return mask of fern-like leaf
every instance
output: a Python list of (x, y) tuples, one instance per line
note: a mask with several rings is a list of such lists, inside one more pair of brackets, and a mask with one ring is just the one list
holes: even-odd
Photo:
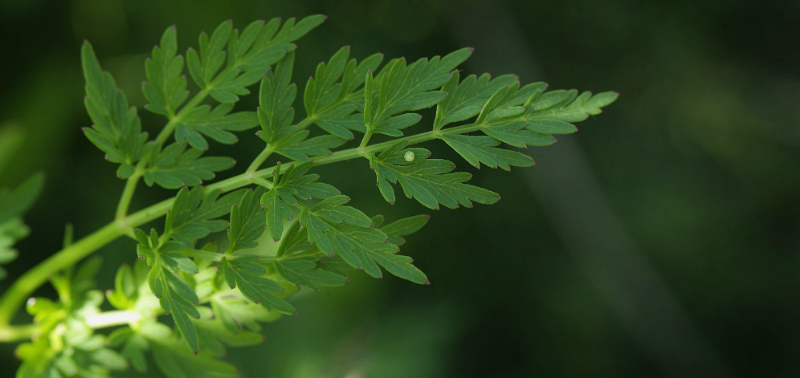
[[(377, 156), (371, 155), (370, 163), (376, 174), (380, 191), (384, 198), (392, 205), (395, 201), (394, 188), (389, 184), (399, 182), (407, 198), (414, 198), (423, 205), (432, 209), (439, 209), (440, 204), (450, 208), (455, 208), (461, 205), (472, 208), (472, 201), (484, 204), (491, 204), (496, 202), (501, 198), (498, 194), (488, 190), (464, 183), (473, 176), (465, 172), (450, 172), (455, 168), (455, 164), (447, 160), (429, 159), (430, 151), (423, 149), (404, 149), (408, 142), (404, 140), (397, 143)], [(404, 159), (407, 152), (412, 152), (414, 159), (411, 163)]]
[(175, 140), (179, 143), (188, 142), (192, 147), (203, 150), (208, 150), (208, 143), (204, 136), (224, 144), (235, 144), (239, 139), (230, 131), (242, 131), (251, 129), (259, 124), (256, 112), (248, 111), (237, 112), (230, 114), (233, 109), (233, 104), (224, 103), (217, 106), (212, 110), (210, 106), (201, 106), (194, 109), (178, 122), (175, 131)]
[[(248, 94), (247, 87), (259, 81), (268, 67), (282, 59), (286, 54), (297, 49), (292, 43), (322, 23), (326, 16), (317, 15), (307, 17), (296, 23), (293, 18), (288, 20), (280, 28), (280, 19), (273, 19), (269, 22), (257, 21), (247, 26), (240, 35), (238, 31), (234, 29), (231, 21), (224, 22), (217, 27), (210, 37), (205, 33), (201, 34), (199, 41), (200, 53), (192, 49), (187, 52), (187, 61), (191, 75), (196, 83), (219, 102), (228, 103), (238, 101), (238, 96)], [(228, 66), (219, 72), (226, 60)], [(227, 44), (227, 51), (223, 50)]]
[[(41, 174), (35, 174), (26, 180), (13, 191), (6, 189), (0, 190), (0, 265), (6, 264), (16, 259), (18, 254), (17, 250), (13, 248), (14, 244), (28, 235), (30, 231), (28, 227), (22, 222), (22, 215), (31, 207), (38, 197), (41, 192), (44, 185), (44, 176)], [(4, 279), (8, 273), (0, 266), (0, 279)]]
[(221, 191), (213, 191), (204, 195), (202, 188), (189, 189), (183, 188), (178, 192), (171, 210), (167, 215), (164, 234), (189, 247), (193, 246), (195, 241), (214, 232), (225, 230), (228, 225), (227, 221), (218, 218), (230, 212), (232, 204), (241, 198), (242, 192), (238, 191), (227, 194), (220, 198)]
[(262, 130), (256, 134), (266, 142), (272, 143), (287, 136), (293, 131), (290, 127), (294, 119), (294, 110), (291, 106), (295, 98), (297, 90), (296, 85), (291, 81), (294, 58), (294, 54), (290, 52), (277, 66), (274, 73), (269, 72), (262, 78), (259, 96), (259, 102), (258, 115)]
[(283, 225), (284, 219), (291, 220), (293, 213), (292, 208), (298, 205), (297, 199), (309, 200), (313, 198), (324, 199), (341, 194), (338, 189), (328, 184), (317, 182), (319, 176), (315, 174), (306, 174), (311, 167), (311, 163), (303, 163), (289, 167), (284, 174), (280, 176), (280, 164), (276, 169), (273, 179), (273, 187), (261, 197), (261, 203), (266, 209), (266, 224), (270, 234), (275, 241), (279, 240), (283, 232)]
[(146, 61), (145, 65), (148, 81), (142, 84), (142, 90), (149, 103), (144, 107), (149, 111), (167, 116), (171, 118), (175, 115), (175, 112), (186, 99), (189, 93), (186, 89), (186, 78), (182, 75), (184, 63), (183, 57), (177, 54), (177, 42), (176, 29), (174, 24), (164, 32), (159, 46), (154, 47), (150, 58)]
[(137, 252), (140, 256), (144, 256), (152, 266), (147, 278), (151, 292), (158, 298), (162, 309), (173, 318), (175, 324), (187, 346), (196, 354), (199, 350), (199, 342), (197, 332), (192, 321), (193, 318), (200, 319), (200, 314), (195, 307), (199, 299), (193, 288), (176, 272), (181, 271), (192, 274), (197, 273), (198, 268), (190, 259), (179, 253), (169, 253), (176, 248), (172, 245), (162, 246), (158, 233), (153, 229), (148, 237), (142, 230), (136, 229), (135, 236), (138, 241)]
[(245, 191), (240, 200), (232, 206), (230, 220), (230, 227), (228, 231), (229, 246), (227, 251), (232, 252), (240, 249), (253, 248), (258, 245), (257, 241), (264, 231), (264, 222), (266, 210), (259, 203), (260, 198), (264, 195), (264, 187), (259, 187), (255, 191), (251, 190)]
[(366, 79), (364, 121), (368, 130), (372, 132), (396, 136), (400, 135), (399, 130), (414, 124), (414, 116), (418, 122), (420, 115), (403, 114), (401, 119), (394, 119), (396, 114), (430, 107), (445, 99), (448, 93), (439, 91), (433, 91), (449, 81), (451, 77), (450, 72), (471, 55), (472, 49), (465, 48), (447, 55), (443, 58), (435, 57), (430, 60), (423, 58), (407, 66), (405, 59), (395, 59), (388, 63), (374, 79), (369, 72)]
[(186, 150), (186, 145), (174, 143), (162, 150), (157, 147), (153, 150), (153, 157), (149, 165), (144, 172), (144, 179), (147, 185), (151, 186), (155, 183), (167, 189), (176, 189), (183, 186), (192, 187), (202, 184), (203, 180), (210, 180), (215, 178), (215, 172), (226, 170), (234, 166), (235, 162), (231, 157), (200, 157), (204, 151), (193, 148)]
[(333, 55), (326, 65), (325, 61), (318, 65), (315, 76), (309, 78), (304, 93), (304, 105), (309, 118), (317, 125), (325, 131), (337, 137), (348, 140), (354, 138), (352, 131), (366, 132), (362, 115), (352, 114), (359, 109), (363, 110), (363, 95), (361, 87), (364, 82), (366, 73), (375, 70), (383, 59), (383, 54), (371, 55), (359, 64), (355, 59), (348, 60), (350, 52), (350, 47), (346, 45)]
[(255, 262), (257, 256), (244, 256), (234, 259), (223, 259), (221, 263), (223, 275), (226, 281), (231, 288), (237, 288), (245, 297), (268, 310), (275, 310), (284, 314), (293, 314), (296, 310), (292, 305), (275, 295), (284, 292), (284, 289), (276, 282), (264, 276), (266, 272), (265, 268)]
[(89, 140), (105, 153), (108, 161), (121, 164), (117, 172), (118, 176), (124, 178), (130, 176), (134, 170), (133, 164), (149, 152), (149, 147), (146, 143), (148, 134), (141, 132), (141, 123), (134, 107), (129, 107), (125, 95), (117, 88), (113, 78), (108, 72), (103, 72), (90, 43), (84, 42), (81, 52), (84, 76), (86, 80), (86, 96), (84, 102), (88, 113), (93, 123), (92, 128), (83, 128), (83, 132)]

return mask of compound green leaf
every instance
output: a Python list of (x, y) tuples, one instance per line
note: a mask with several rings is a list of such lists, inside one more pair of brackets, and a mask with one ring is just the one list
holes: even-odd
[(219, 198), (221, 191), (217, 190), (204, 194), (203, 189), (199, 188), (192, 189), (182, 188), (178, 193), (172, 208), (166, 217), (165, 228), (165, 234), (179, 242), (191, 247), (197, 239), (203, 238), (213, 232), (225, 230), (228, 226), (228, 222), (218, 218), (229, 213), (233, 203), (240, 199), (242, 195), (242, 191), (233, 192)]
[[(611, 104), (618, 98), (618, 93), (614, 92), (604, 92), (593, 95), (589, 92), (584, 92), (579, 95), (577, 90), (545, 92), (538, 98), (528, 100), (529, 106), (523, 118), (530, 122), (547, 120), (568, 123), (580, 122), (588, 118), (589, 115), (596, 115), (602, 112), (601, 108)], [(575, 132), (568, 128), (562, 125), (565, 132)], [(553, 123), (550, 125), (557, 125), (557, 123)]]
[[(281, 29), (279, 19), (273, 19), (269, 22), (257, 21), (247, 26), (241, 34), (234, 29), (230, 21), (223, 22), (212, 34), (210, 38), (205, 33), (201, 34), (199, 41), (200, 53), (190, 48), (187, 52), (187, 60), (190, 72), (195, 82), (217, 100), (226, 103), (238, 101), (238, 96), (249, 93), (247, 87), (259, 81), (268, 67), (282, 59), (288, 53), (296, 49), (296, 45), (290, 43), (301, 37), (324, 21), (325, 17), (320, 15), (306, 17), (296, 24), (293, 18), (286, 21)], [(220, 70), (227, 59), (227, 67)]]
[(284, 278), (288, 281), (298, 285), (303, 285), (315, 290), (317, 290), (322, 286), (343, 286), (346, 282), (346, 277), (335, 273), (317, 268), (317, 264), (313, 258), (305, 258), (307, 259), (277, 260), (274, 263), (276, 271)]
[(405, 135), (400, 130), (407, 128), (416, 124), (423, 119), (421, 115), (414, 113), (405, 113), (400, 115), (390, 117), (374, 128), (373, 132), (375, 133), (382, 134), (394, 137), (399, 137)]
[(241, 249), (253, 248), (258, 245), (257, 241), (264, 232), (264, 225), (263, 221), (266, 211), (259, 203), (259, 199), (264, 195), (264, 188), (260, 187), (255, 190), (246, 190), (239, 201), (233, 205), (230, 218), (230, 227), (228, 233), (229, 244), (228, 251), (230, 252)]
[[(44, 174), (35, 174), (27, 179), (14, 190), (4, 189), (0, 190), (0, 265), (7, 264), (14, 260), (18, 255), (18, 251), (12, 247), (14, 244), (28, 235), (30, 231), (28, 227), (22, 222), (21, 216), (31, 207), (38, 197), (44, 185)], [(4, 268), (0, 267), (0, 279), (4, 279), (7, 274)]]
[(351, 206), (342, 206), (352, 200), (348, 196), (338, 195), (324, 199), (308, 211), (325, 218), (330, 222), (339, 223), (347, 223), (362, 227), (371, 227), (372, 221), (367, 215)]
[(331, 149), (338, 147), (345, 143), (345, 140), (332, 135), (324, 135), (306, 139), (309, 134), (309, 130), (304, 130), (294, 133), (284, 140), (279, 143), (279, 147), (275, 149), (275, 152), (294, 160), (301, 161), (309, 161), (314, 156), (332, 154)]
[(194, 305), (199, 300), (194, 290), (180, 277), (171, 271), (165, 262), (157, 254), (156, 263), (152, 267), (148, 276), (148, 281), (151, 291), (159, 300), (161, 306), (167, 314), (171, 315), (176, 327), (187, 346), (194, 352), (199, 352), (199, 344), (197, 332), (191, 318), (200, 318), (200, 314)]
[[(119, 268), (115, 277), (115, 281), (114, 290), (107, 291), (106, 296), (110, 304), (118, 309), (133, 309), (139, 298), (139, 289), (145, 283), (150, 268), (146, 266), (145, 262), (139, 260), (132, 269), (128, 264), (124, 264)], [(145, 241), (149, 247), (149, 242)]]
[(536, 90), (535, 84), (529, 85), (520, 90), (518, 80), (512, 84), (498, 88), (486, 102), (482, 108), (475, 122), (478, 124), (485, 123), (493, 120), (507, 118), (519, 115), (525, 111), (525, 107), (521, 106), (524, 101), (518, 94), (518, 92), (530, 92)]
[(351, 130), (365, 132), (363, 116), (353, 114), (363, 103), (363, 94), (359, 87), (364, 83), (365, 76), (368, 71), (374, 71), (383, 59), (383, 54), (375, 54), (367, 58), (359, 64), (355, 59), (348, 60), (351, 47), (347, 46), (341, 49), (329, 60), (328, 64), (320, 63), (317, 68), (315, 77), (310, 77), (304, 91), (304, 105), (309, 118), (322, 129), (331, 134), (340, 138), (349, 140), (354, 138)]
[(314, 198), (323, 199), (341, 194), (336, 188), (328, 184), (316, 182), (320, 177), (315, 174), (306, 174), (311, 167), (310, 161), (290, 166), (282, 176), (280, 172), (280, 164), (276, 169), (272, 188), (261, 197), (261, 203), (266, 209), (266, 218), (267, 228), (274, 241), (278, 241), (282, 236), (284, 219), (291, 220), (293, 215), (292, 207), (296, 206), (298, 202), (295, 197), (306, 200)]
[(308, 254), (316, 252), (317, 248), (308, 242), (307, 233), (300, 224), (299, 222), (293, 222), (287, 231), (280, 245), (276, 254), (276, 257), (283, 258), (283, 257), (290, 258), (306, 256)]
[(414, 260), (409, 257), (392, 253), (386, 253), (379, 250), (371, 249), (361, 249), (370, 258), (392, 274), (400, 278), (402, 278), (418, 284), (430, 284), (425, 274), (412, 264)]
[[(502, 76), (492, 81), (485, 75), (478, 79), (471, 75), (458, 84), (459, 74), (455, 73), (450, 81), (442, 87), (442, 91), (449, 91), (454, 94), (439, 104), (433, 129), (437, 130), (449, 123), (469, 119), (477, 114), (476, 124), (484, 134), (496, 140), (516, 147), (525, 148), (530, 145), (537, 146), (550, 145), (556, 141), (551, 134), (568, 134), (578, 130), (572, 123), (584, 120), (590, 115), (601, 113), (600, 108), (611, 103), (618, 97), (615, 92), (606, 92), (593, 96), (587, 91), (579, 96), (577, 90), (560, 90), (545, 92), (547, 85), (541, 82), (533, 83), (520, 88), (516, 77)], [(524, 155), (496, 148), (489, 140), (474, 136), (446, 135), (440, 137), (464, 157), (472, 165), (482, 162), (490, 166), (499, 166), (507, 170), (509, 165), (521, 165)]]
[(263, 266), (255, 263), (257, 256), (244, 256), (232, 260), (226, 259), (222, 259), (222, 271), (226, 281), (232, 288), (238, 287), (239, 291), (248, 299), (260, 305), (268, 310), (275, 310), (284, 314), (292, 314), (296, 311), (292, 305), (275, 295), (276, 294), (285, 291), (278, 283), (263, 276), (266, 271)]
[(330, 256), (337, 255), (352, 267), (362, 269), (371, 276), (377, 278), (383, 278), (379, 265), (398, 277), (422, 284), (427, 282), (426, 276), (417, 268), (412, 265), (412, 258), (396, 254), (399, 250), (398, 246), (390, 243), (389, 236), (377, 228), (371, 227), (363, 227), (350, 224), (336, 224), (309, 211), (301, 213), (301, 222), (305, 222), (308, 233), (308, 238), (314, 242), (322, 252)]
[(399, 246), (405, 244), (405, 240), (402, 236), (408, 235), (416, 232), (426, 225), (431, 216), (428, 215), (419, 215), (415, 216), (404, 218), (382, 227), (379, 229), (389, 236), (389, 242)]
[(295, 83), (290, 83), (292, 75), (292, 68), (294, 60), (294, 54), (290, 53), (278, 64), (274, 74), (268, 71), (262, 79), (259, 94), (259, 101), (258, 116), (262, 131), (258, 131), (258, 136), (268, 143), (272, 143), (287, 136), (294, 130), (290, 128), (294, 118), (294, 111), (292, 107), (297, 91)]
[[(19, 252), (12, 247), (16, 242), (22, 239), (28, 235), (30, 231), (28, 227), (22, 223), (21, 219), (12, 219), (0, 224), (0, 265), (9, 263), (17, 258)], [(6, 277), (7, 273), (4, 268), (0, 267), (0, 279), (4, 279)]]
[(147, 370), (147, 362), (146, 353), (150, 348), (150, 344), (146, 338), (138, 334), (129, 327), (124, 327), (116, 330), (109, 335), (109, 342), (112, 347), (122, 347), (121, 356), (129, 361), (135, 370), (140, 373), (145, 373)]
[(146, 73), (148, 80), (142, 86), (144, 95), (149, 103), (144, 107), (152, 112), (173, 118), (176, 110), (186, 99), (189, 93), (186, 89), (186, 78), (182, 75), (184, 62), (183, 56), (177, 55), (177, 46), (176, 29), (174, 25), (166, 29), (161, 39), (160, 46), (154, 47), (151, 56), (145, 63)]
[(13, 191), (7, 188), (0, 189), (0, 223), (3, 223), (11, 219), (19, 217), (25, 213), (35, 202), (39, 196), (44, 186), (44, 174), (38, 173), (31, 176), (24, 181)]
[(448, 93), (440, 91), (431, 92), (451, 80), (451, 71), (471, 55), (472, 49), (466, 48), (454, 52), (442, 58), (434, 57), (430, 61), (426, 58), (421, 59), (407, 66), (404, 58), (390, 61), (374, 79), (371, 74), (367, 74), (366, 78), (364, 122), (370, 131), (376, 131), (386, 127), (383, 123), (390, 122), (391, 116), (404, 112), (426, 108), (434, 105), (445, 99)]
[(389, 183), (400, 183), (406, 196), (415, 199), (423, 205), (433, 209), (439, 209), (439, 203), (449, 208), (455, 208), (460, 205), (471, 207), (473, 201), (484, 204), (491, 204), (497, 202), (500, 197), (497, 193), (465, 183), (473, 176), (465, 172), (459, 172), (449, 173), (456, 167), (453, 163), (445, 160), (427, 159), (430, 154), (426, 149), (419, 153), (415, 153), (416, 159), (412, 162), (399, 163), (408, 150), (401, 149), (407, 145), (407, 141), (401, 141), (377, 157), (371, 156), (370, 163), (376, 173), (379, 189), (386, 200), (394, 204), (394, 189)]
[(266, 308), (249, 301), (242, 294), (232, 290), (229, 295), (221, 296), (215, 296), (211, 298), (212, 308), (217, 319), (222, 323), (224, 327), (232, 332), (236, 332), (243, 328), (253, 331), (260, 331), (261, 327), (257, 322), (268, 322), (273, 321), (283, 316), (281, 313), (268, 311)]
[(237, 329), (233, 330), (229, 329), (220, 321), (208, 320), (195, 321), (202, 349), (209, 352), (216, 357), (223, 357), (227, 354), (225, 346), (242, 347), (256, 345), (263, 342), (264, 338), (260, 333)]
[(280, 240), (283, 230), (283, 225), (284, 219), (291, 219), (293, 214), (292, 208), (281, 198), (281, 193), (282, 189), (278, 188), (273, 188), (262, 196), (261, 203), (266, 208), (266, 222), (267, 228), (274, 241)]
[(555, 138), (551, 135), (543, 134), (526, 129), (528, 122), (524, 120), (517, 120), (510, 122), (483, 126), (480, 130), (489, 136), (501, 142), (511, 145), (515, 147), (524, 148), (528, 146), (546, 146), (555, 143)]
[(484, 74), (479, 77), (470, 75), (460, 82), (460, 75), (459, 71), (454, 71), (450, 80), (440, 90), (450, 94), (437, 105), (437, 112), (433, 129), (438, 130), (451, 123), (466, 120), (479, 114), (489, 97), (502, 87), (513, 85), (518, 79), (513, 75), (503, 75), (494, 79), (488, 74)]
[(341, 84), (337, 84), (337, 82), (344, 72), (350, 52), (349, 45), (342, 48), (332, 56), (328, 63), (323, 62), (318, 65), (316, 71), (316, 77), (310, 77), (304, 92), (304, 106), (308, 114), (317, 114), (320, 110), (328, 107), (340, 96), (342, 88)]
[(135, 107), (129, 107), (125, 95), (117, 88), (113, 78), (109, 73), (103, 72), (90, 43), (84, 42), (82, 49), (82, 61), (84, 76), (86, 80), (86, 96), (84, 102), (88, 113), (94, 124), (91, 128), (83, 128), (83, 132), (90, 141), (106, 154), (106, 158), (112, 162), (130, 166), (148, 153), (149, 146), (145, 144), (147, 137), (147, 133), (142, 133), (140, 120), (136, 113)]
[(238, 376), (238, 371), (234, 366), (214, 358), (211, 353), (204, 351), (195, 354), (181, 347), (181, 342), (170, 334), (168, 327), (156, 322), (147, 322), (136, 332), (147, 340), (152, 352), (156, 365), (167, 377), (172, 378), (217, 377), (233, 377)]
[(366, 128), (363, 121), (363, 116), (360, 114), (352, 114), (359, 108), (354, 104), (345, 103), (338, 107), (329, 110), (316, 116), (313, 120), (315, 124), (325, 131), (332, 135), (345, 140), (350, 140), (354, 138), (352, 131), (366, 132)]
[(234, 144), (239, 140), (231, 131), (242, 131), (250, 129), (258, 125), (257, 112), (245, 111), (229, 114), (233, 109), (233, 104), (223, 103), (211, 110), (210, 106), (200, 106), (188, 113), (184, 119), (178, 122), (175, 131), (175, 141), (181, 143), (187, 141), (192, 147), (203, 150), (208, 149), (208, 143), (203, 135), (223, 144)]
[(491, 167), (495, 168), (499, 167), (505, 170), (510, 170), (510, 165), (524, 167), (533, 165), (533, 161), (531, 157), (514, 151), (498, 148), (499, 142), (492, 137), (443, 134), (438, 137), (443, 140), (469, 163), (477, 168), (480, 168), (479, 162)]
[(317, 182), (319, 175), (315, 174), (306, 174), (312, 166), (312, 162), (304, 162), (292, 166), (284, 172), (276, 186), (285, 189), (290, 190), (292, 195), (302, 199), (309, 200), (313, 198), (323, 199), (341, 194), (337, 188), (325, 183)]
[[(324, 200), (312, 208), (304, 208), (300, 216), (300, 221), (305, 227), (307, 239), (315, 244), (320, 251), (331, 258), (338, 257), (351, 267), (363, 270), (372, 277), (382, 278), (380, 265), (396, 276), (418, 283), (426, 283), (427, 279), (424, 274), (411, 264), (411, 258), (395, 254), (400, 250), (397, 245), (390, 243), (390, 236), (375, 227), (374, 221), (356, 209), (341, 205), (350, 200), (345, 196), (335, 196)], [(415, 228), (422, 227), (413, 224), (416, 220), (405, 225), (399, 224), (391, 231), (402, 233), (406, 232), (410, 233)], [(296, 238), (300, 230), (296, 229), (288, 240), (292, 243), (302, 244), (306, 238)], [(292, 271), (283, 276), (288, 280), (300, 284), (301, 278), (292, 276)], [(337, 270), (328, 270), (332, 273), (343, 275)], [(287, 258), (276, 261), (276, 270), (279, 263)], [(304, 263), (311, 270), (312, 265)], [(305, 255), (297, 253), (298, 258)], [(353, 209), (352, 213), (345, 208)]]
[(174, 143), (161, 150), (157, 148), (153, 150), (153, 157), (149, 167), (145, 169), (143, 177), (147, 185), (151, 186), (155, 183), (167, 189), (175, 189), (183, 186), (192, 187), (202, 184), (204, 180), (210, 180), (216, 177), (214, 172), (226, 170), (234, 166), (235, 162), (231, 157), (200, 157), (204, 151), (193, 148), (187, 151), (185, 144)]

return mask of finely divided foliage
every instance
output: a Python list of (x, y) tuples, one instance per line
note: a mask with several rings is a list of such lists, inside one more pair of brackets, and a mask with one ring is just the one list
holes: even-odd
[[(310, 171), (317, 165), (363, 158), (375, 173), (378, 192), (392, 205), (397, 201), (395, 187), (398, 182), (403, 194), (430, 209), (497, 203), (501, 195), (468, 183), (472, 176), (450, 161), (432, 158), (432, 151), (412, 145), (439, 138), (472, 166), (508, 169), (533, 165), (531, 157), (509, 147), (545, 146), (555, 142), (554, 134), (575, 133), (575, 124), (617, 99), (617, 94), (560, 90), (547, 92), (546, 83), (520, 84), (516, 76), (462, 75), (456, 68), (474, 52), (469, 48), (409, 64), (404, 57), (383, 63), (383, 54), (373, 54), (358, 62), (347, 45), (324, 62), (300, 89), (293, 81), (296, 40), (324, 22), (324, 15), (300, 19), (255, 21), (240, 31), (227, 20), (209, 34), (201, 33), (197, 47), (179, 55), (176, 27), (169, 26), (145, 63), (147, 81), (142, 84), (147, 110), (166, 117), (166, 125), (152, 141), (142, 130), (138, 114), (102, 67), (88, 41), (82, 48), (87, 110), (94, 125), (83, 132), (117, 167), (117, 177), (128, 180), (115, 221), (87, 254), (126, 232), (137, 242), (138, 262), (119, 268), (114, 287), (105, 296), (116, 311), (100, 312), (103, 295), (93, 289), (97, 262), (52, 273), (60, 301), (36, 298), (27, 309), (40, 322), (32, 342), (19, 346), (20, 377), (104, 376), (128, 366), (145, 373), (150, 351), (157, 367), (170, 377), (235, 376), (237, 369), (218, 358), (226, 354), (226, 347), (252, 345), (262, 341), (260, 324), (297, 311), (286, 299), (304, 287), (312, 290), (348, 284), (348, 276), (358, 269), (375, 278), (383, 278), (385, 272), (418, 284), (431, 284), (426, 275), (413, 264), (412, 258), (399, 253), (404, 237), (424, 227), (430, 217), (422, 214), (385, 224), (382, 215), (370, 216), (349, 204), (351, 199)], [(19, 216), (31, 205), (43, 182), (36, 175), (13, 192), (0, 192), (0, 264), (16, 256), (13, 243), (28, 233)], [(200, 186), (236, 163), (227, 156), (203, 156), (210, 146), (209, 139), (226, 145), (238, 142), (237, 133), (257, 127), (265, 148), (243, 174), (207, 187)], [(128, 216), (127, 209), (140, 177), (146, 184), (179, 190), (174, 198)], [(235, 103), (260, 81), (257, 109), (235, 110)], [(405, 136), (423, 117), (414, 111), (435, 107), (435, 117), (423, 132)], [(7, 327), (15, 300), (2, 298), (10, 310), (0, 310), (0, 331)], [(67, 236), (63, 253), (87, 247), (91, 236), (74, 243)], [(166, 213), (162, 230), (135, 228)], [(291, 160), (259, 171), (273, 153)], [(121, 326), (108, 336), (94, 333), (94, 328)], [(158, 316), (170, 316), (173, 328), (159, 322)], [(389, 141), (369, 143), (374, 134), (381, 134)], [(339, 148), (360, 135), (361, 139), (345, 150)], [(262, 242), (277, 243), (274, 249), (259, 248)], [(295, 105), (306, 114), (297, 121)], [(194, 83), (187, 83), (186, 70)]]
[[(44, 177), (40, 173), (30, 177), (13, 191), (6, 189), (0, 189), (0, 265), (9, 263), (17, 258), (18, 252), (13, 247), (16, 242), (26, 237), (30, 232), (29, 228), (22, 222), (22, 216), (33, 204), (41, 192), (44, 182)], [(7, 274), (4, 268), (0, 266), (0, 279), (4, 279)]]

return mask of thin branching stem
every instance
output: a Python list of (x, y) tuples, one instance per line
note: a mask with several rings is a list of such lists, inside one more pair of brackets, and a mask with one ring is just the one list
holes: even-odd
[[(136, 165), (134, 173), (127, 179), (126, 184), (118, 204), (115, 219), (122, 220), (127, 216), (129, 207), (138, 184), (138, 181), (142, 176), (152, 154), (149, 154), (141, 159)], [(165, 142), (173, 133), (175, 128), (185, 115), (193, 109), (208, 96), (209, 87), (197, 93), (178, 113), (177, 115), (171, 116), (168, 122), (157, 136), (153, 143), (160, 144)]]

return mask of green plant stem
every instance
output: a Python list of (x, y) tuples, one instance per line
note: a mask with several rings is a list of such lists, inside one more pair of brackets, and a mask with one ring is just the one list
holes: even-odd
[(53, 275), (66, 267), (74, 264), (81, 258), (86, 256), (122, 235), (123, 230), (116, 221), (105, 226), (93, 233), (79, 240), (50, 257), (26, 272), (7, 289), (0, 301), (0, 328), (7, 326), (21, 304), (26, 300), (28, 295), (44, 283)]
[(247, 169), (245, 173), (252, 173), (256, 171), (272, 153), (274, 150), (274, 146), (270, 144), (256, 157)]
[[(127, 216), (128, 210), (137, 186), (139, 180), (142, 176), (151, 156), (149, 154), (141, 159), (136, 165), (134, 173), (127, 179), (126, 184), (118, 204), (115, 219), (122, 220)], [(200, 91), (179, 111), (177, 115), (172, 116), (168, 122), (154, 140), (154, 143), (159, 144), (164, 142), (172, 135), (175, 128), (180, 121), (188, 112), (192, 110), (203, 100), (208, 96), (208, 88)]]
[[(53, 255), (26, 272), (12, 284), (0, 299), (0, 329), (7, 329), (12, 318), (22, 304), (33, 291), (48, 280), (50, 276), (85, 257), (136, 227), (165, 215), (174, 203), (174, 197), (155, 204), (121, 219), (117, 219), (91, 234), (77, 241)], [(252, 184), (254, 176), (263, 179), (271, 178), (278, 165), (253, 172), (247, 172), (205, 187), (206, 193), (216, 190), (227, 192)], [(315, 166), (328, 164), (365, 156), (367, 154), (380, 152), (394, 144), (397, 140), (393, 140), (368, 146), (344, 150), (313, 160)], [(406, 138), (411, 145), (435, 139), (442, 134), (463, 134), (478, 130), (484, 124), (472, 124), (436, 131), (430, 131)], [(280, 168), (281, 172), (289, 168), (290, 164), (282, 164)]]
[(136, 187), (138, 183), (138, 179), (142, 176), (142, 172), (140, 170), (136, 169), (132, 175), (127, 179), (125, 187), (119, 201), (117, 208), (116, 215), (115, 219), (120, 219), (124, 218), (127, 214), (134, 192), (135, 194)]
[[(274, 144), (268, 144), (266, 148), (255, 158), (246, 171), (246, 173), (252, 173), (256, 171), (276, 149), (276, 145)], [(314, 119), (313, 117), (309, 117), (304, 119), (296, 125), (296, 131), (302, 130), (306, 128), (312, 124)]]
[[(142, 319), (142, 314), (136, 311), (128, 310), (111, 311), (103, 312), (86, 316), (84, 320), (89, 327), (93, 329), (104, 328), (135, 323)], [(0, 327), (0, 342), (5, 342), (9, 343), (29, 339), (38, 331), (38, 324), (29, 324), (20, 326), (10, 326)]]
[(86, 324), (93, 329), (103, 328), (126, 324), (136, 323), (143, 317), (140, 312), (129, 310), (119, 310), (115, 311), (109, 311), (87, 316), (85, 319)]
[(252, 177), (252, 182), (260, 186), (262, 186), (268, 189), (272, 189), (274, 186), (272, 182), (267, 181), (267, 180), (260, 177), (256, 176)]
[(39, 327), (34, 324), (29, 324), (27, 325), (10, 327), (12, 326), (0, 327), (0, 343), (2, 342), (9, 343), (23, 340), (30, 339), (37, 329)]
[[(312, 117), (308, 117), (302, 120), (296, 126), (296, 130), (302, 130), (306, 128), (312, 124), (315, 118), (313, 115)], [(335, 104), (338, 105), (340, 104)]]
[(371, 130), (368, 129), (364, 135), (361, 142), (359, 146), (359, 148), (365, 148), (367, 145), (372, 135), (373, 134)]

